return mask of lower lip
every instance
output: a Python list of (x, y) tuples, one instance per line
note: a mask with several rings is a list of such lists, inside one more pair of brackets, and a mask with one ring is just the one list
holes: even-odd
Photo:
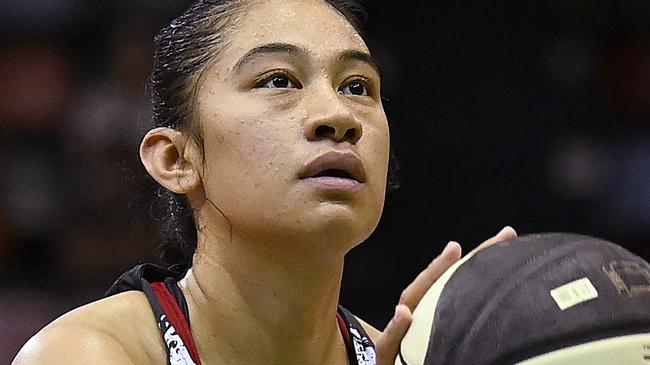
[(334, 177), (313, 177), (311, 178), (307, 178), (302, 180), (316, 186), (319, 189), (333, 192), (350, 193), (354, 193), (359, 191), (363, 188), (364, 184), (355, 180), (348, 179), (344, 178)]

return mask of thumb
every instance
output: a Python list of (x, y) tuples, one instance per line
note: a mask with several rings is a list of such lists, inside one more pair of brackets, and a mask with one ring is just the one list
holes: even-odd
[(412, 314), (409, 308), (405, 304), (401, 304), (397, 306), (396, 305), (395, 314), (386, 327), (381, 337), (377, 342), (376, 346), (377, 352), (377, 365), (393, 365), (396, 357), (399, 351), (401, 341), (405, 335), (412, 322)]

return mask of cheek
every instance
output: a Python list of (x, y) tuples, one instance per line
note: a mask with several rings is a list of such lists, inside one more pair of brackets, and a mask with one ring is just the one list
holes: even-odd
[(369, 161), (372, 165), (370, 167), (374, 174), (379, 175), (386, 175), (388, 170), (388, 166), (390, 150), (390, 136), (388, 123), (385, 114), (381, 110), (372, 115), (374, 123), (364, 126), (364, 137), (367, 141), (365, 148), (368, 155)]
[(373, 194), (376, 198), (377, 203), (382, 207), (386, 192), (388, 174), (389, 152), (389, 139), (382, 136), (382, 138), (378, 138), (377, 143), (370, 152), (372, 161), (369, 167), (372, 183), (369, 187), (372, 190)]
[(205, 181), (207, 190), (218, 189), (239, 196), (239, 194), (253, 194), (257, 191), (276, 191), (281, 188), (281, 183), (289, 180), (291, 167), (288, 162), (294, 159), (292, 147), (296, 145), (296, 131), (262, 113), (247, 113), (246, 117), (241, 115), (220, 116), (212, 120), (220, 120), (219, 124), (213, 123), (204, 127), (206, 167)]
[(295, 157), (292, 152), (296, 149), (296, 145), (302, 137), (301, 118), (295, 107), (296, 101), (289, 97), (276, 99), (271, 105), (262, 99), (239, 93), (223, 93), (217, 102), (207, 105), (220, 105), (218, 109), (209, 107), (213, 110), (209, 118), (203, 118), (204, 134), (206, 142), (206, 158), (213, 159), (215, 169), (226, 169), (236, 175), (247, 172), (258, 174), (282, 173), (286, 168), (287, 161), (292, 161)]
[(368, 144), (369, 168), (373, 183), (370, 187), (377, 199), (378, 205), (383, 207), (386, 192), (388, 173), (388, 167), (390, 156), (390, 136), (388, 124), (385, 115), (382, 113), (379, 119), (379, 123), (374, 125), (374, 127), (368, 132), (367, 136), (372, 142)]

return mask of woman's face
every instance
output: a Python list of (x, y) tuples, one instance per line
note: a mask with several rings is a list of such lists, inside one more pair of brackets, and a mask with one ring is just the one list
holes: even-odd
[(272, 0), (254, 2), (235, 23), (227, 45), (198, 81), (196, 114), (203, 130), (205, 157), (202, 179), (206, 198), (227, 217), (235, 234), (257, 241), (275, 241), (290, 245), (310, 241), (345, 250), (367, 238), (377, 225), (384, 203), (389, 150), (389, 129), (380, 96), (379, 74), (363, 40), (345, 18), (322, 0)]

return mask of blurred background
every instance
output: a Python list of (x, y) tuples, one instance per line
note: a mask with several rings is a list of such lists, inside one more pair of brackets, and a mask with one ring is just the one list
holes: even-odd
[[(534, 0), (477, 2), (467, 0), (412, 2), (368, 0), (367, 42), (382, 65), (384, 104), (391, 123), (393, 146), (399, 159), (401, 188), (389, 193), (382, 222), (372, 238), (348, 256), (341, 303), (377, 327), (384, 328), (403, 288), (451, 239), (460, 241), (467, 251), (508, 224), (523, 232), (568, 231), (605, 237), (650, 260), (650, 0)], [(138, 263), (157, 261), (158, 233), (149, 208), (155, 188), (138, 162), (138, 142), (149, 126), (149, 100), (146, 83), (152, 61), (152, 36), (189, 3), (181, 0), (96, 1), (82, 0), (1, 0), (0, 28), (0, 206), (0, 363), (8, 363), (22, 344), (42, 326), (71, 308), (99, 298), (119, 274)]]

